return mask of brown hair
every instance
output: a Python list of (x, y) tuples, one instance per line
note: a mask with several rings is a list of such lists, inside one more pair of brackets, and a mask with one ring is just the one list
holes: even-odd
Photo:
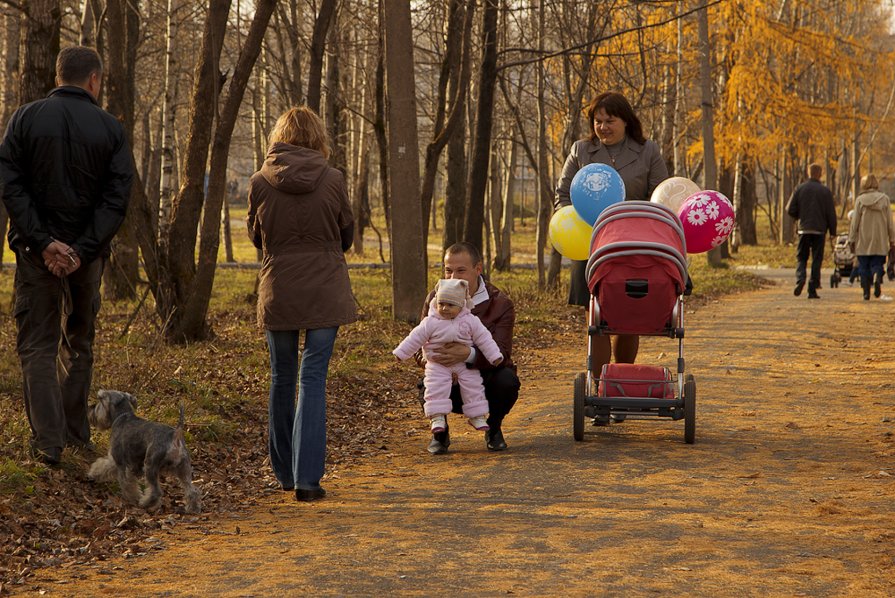
[(879, 188), (877, 177), (872, 172), (862, 177), (860, 185), (861, 190), (870, 190)]
[(595, 112), (602, 108), (607, 115), (619, 118), (626, 123), (626, 134), (642, 146), (646, 141), (641, 124), (628, 100), (621, 94), (617, 92), (604, 92), (595, 97), (590, 103), (585, 110), (588, 120), (590, 131), (589, 140), (596, 142), (598, 138), (594, 129), (593, 123)]
[(289, 109), (278, 118), (269, 136), (270, 145), (280, 142), (315, 150), (321, 152), (327, 160), (330, 155), (330, 148), (328, 142), (326, 130), (322, 120), (312, 109), (306, 106), (297, 106)]
[(823, 169), (821, 165), (817, 163), (811, 163), (808, 167), (808, 174), (809, 178), (819, 179), (823, 172)]
[(56, 76), (59, 84), (84, 84), (94, 72), (101, 76), (103, 69), (102, 61), (98, 53), (92, 48), (81, 46), (73, 46), (62, 49), (57, 56), (56, 63)]
[(465, 253), (471, 257), (473, 267), (478, 264), (484, 262), (480, 250), (474, 245), (467, 242), (459, 242), (451, 245), (445, 251), (445, 256)]

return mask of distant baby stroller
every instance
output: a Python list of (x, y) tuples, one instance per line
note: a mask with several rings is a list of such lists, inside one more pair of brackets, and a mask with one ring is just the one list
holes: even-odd
[(833, 257), (835, 268), (830, 280), (830, 285), (832, 289), (838, 287), (843, 278), (848, 278), (852, 273), (855, 255), (851, 249), (849, 242), (849, 236), (846, 232), (835, 237), (833, 249)]
[[(674, 212), (662, 205), (644, 201), (624, 201), (605, 209), (594, 225), (586, 274), (591, 296), (588, 318), (588, 371), (577, 374), (574, 384), (573, 434), (576, 441), (583, 441), (585, 418), (614, 416), (618, 419), (646, 419), (657, 418), (684, 419), (684, 439), (687, 444), (695, 442), (695, 381), (692, 375), (684, 376), (683, 337), (683, 296), (689, 294), (685, 239), (680, 221)], [(667, 367), (612, 363), (604, 366), (602, 372), (593, 372), (590, 365), (595, 335), (620, 334), (675, 337), (678, 341), (678, 357), (674, 376)]]

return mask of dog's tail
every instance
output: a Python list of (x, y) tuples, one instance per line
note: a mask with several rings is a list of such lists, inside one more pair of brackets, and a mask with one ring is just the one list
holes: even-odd
[(181, 402), (179, 412), (179, 420), (172, 439), (171, 445), (167, 453), (167, 458), (173, 462), (180, 462), (184, 456), (188, 454), (185, 442), (184, 431), (184, 406)]

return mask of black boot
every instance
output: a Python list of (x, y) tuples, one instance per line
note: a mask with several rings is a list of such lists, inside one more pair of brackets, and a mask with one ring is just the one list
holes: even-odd
[(874, 297), (879, 298), (881, 294), (882, 274), (878, 272), (874, 280)]
[(861, 284), (863, 292), (863, 300), (870, 300), (870, 286), (871, 284), (870, 277), (863, 275), (861, 277)]
[(502, 433), (501, 427), (493, 427), (486, 431), (485, 432), (485, 441), (487, 449), (491, 451), (502, 451), (507, 449), (507, 445)]
[(507, 445), (502, 433), (501, 425), (502, 426), (503, 417), (490, 416), (487, 420), (489, 428), (484, 434), (486, 448), (491, 451), (502, 451), (507, 449)]
[(820, 298), (817, 292), (817, 286), (813, 283), (809, 282), (808, 287), (808, 299), (818, 299)]

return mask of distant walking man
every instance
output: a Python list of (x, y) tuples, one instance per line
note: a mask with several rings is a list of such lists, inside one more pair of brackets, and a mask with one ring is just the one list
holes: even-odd
[(9, 243), (16, 256), (15, 291), (15, 316), (18, 330), (17, 347), (23, 374), (25, 406), (32, 432), (31, 446), (33, 455), (49, 465), (59, 463), (64, 446), (90, 447), (90, 430), (87, 418), (87, 398), (92, 378), (95, 318), (99, 309), (101, 276), (111, 241), (125, 217), (133, 174), (132, 157), (122, 125), (96, 103), (102, 80), (102, 62), (95, 50), (84, 47), (63, 48), (56, 59), (56, 88), (45, 98), (20, 107), (11, 118), (0, 148), (0, 181), (3, 201), (10, 216)]
[(808, 299), (818, 299), (817, 289), (820, 288), (821, 270), (824, 252), (825, 235), (828, 231), (832, 239), (836, 234), (837, 221), (832, 193), (829, 188), (819, 181), (823, 169), (819, 164), (813, 163), (808, 166), (808, 180), (798, 187), (794, 192), (787, 207), (788, 214), (799, 221), (799, 239), (797, 252), (796, 285), (794, 291), (794, 296), (800, 296), (805, 285), (807, 261), (810, 253), (812, 258), (811, 275), (808, 281)]

